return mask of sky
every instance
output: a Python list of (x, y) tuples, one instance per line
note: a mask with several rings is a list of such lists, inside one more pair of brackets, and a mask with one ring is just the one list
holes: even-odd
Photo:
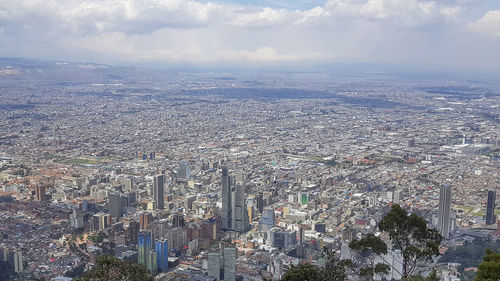
[(103, 63), (111, 64), (154, 65), (177, 67), (222, 68), (245, 69), (249, 68), (298, 69), (318, 69), (336, 65), (358, 65), (373, 64), (401, 66), (426, 71), (444, 71), (500, 73), (500, 0), (330, 0), (326, 1), (308, 0), (235, 0), (231, 1), (177, 0), (0, 0), (0, 57), (18, 57)]

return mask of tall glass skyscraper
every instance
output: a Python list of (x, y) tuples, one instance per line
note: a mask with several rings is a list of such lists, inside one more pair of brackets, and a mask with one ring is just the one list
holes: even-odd
[(168, 270), (168, 240), (164, 239), (165, 240), (156, 241), (156, 242), (155, 248), (157, 261), (156, 264), (159, 272), (167, 272)]
[(232, 205), (231, 210), (232, 217), (231, 222), (231, 229), (234, 231), (243, 232), (247, 230), (249, 225), (249, 220), (246, 202), (246, 197), (244, 191), (244, 185), (236, 185), (231, 195), (231, 201)]
[(450, 221), (450, 217), (451, 195), (451, 186), (446, 184), (440, 187), (439, 207), (438, 220), (438, 229), (441, 234), (444, 240), (449, 239)]
[(232, 221), (232, 215), (231, 211), (232, 207), (231, 200), (231, 187), (230, 180), (227, 167), (223, 167), (222, 170), (221, 182), (222, 196), (222, 212), (221, 214), (222, 222), (221, 228), (224, 230), (230, 230), (232, 226), (231, 219)]
[(139, 232), (138, 237), (138, 263), (145, 265), (147, 264), (147, 259), (148, 259), (152, 244), (152, 237), (151, 232)]
[(164, 209), (164, 175), (155, 175), (153, 181), (153, 192), (155, 204), (155, 209)]
[(232, 247), (225, 247), (224, 250), (224, 281), (235, 281), (236, 279), (236, 264), (237, 252), (236, 248)]
[(487, 203), (486, 216), (486, 225), (496, 224), (495, 223), (495, 213), (494, 215), (495, 207), (496, 195), (496, 191), (490, 191), (492, 190), (488, 191)]
[(259, 229), (262, 231), (267, 231), (271, 229), (275, 226), (275, 216), (274, 209), (272, 208), (265, 208), (262, 213), (262, 216), (259, 225)]

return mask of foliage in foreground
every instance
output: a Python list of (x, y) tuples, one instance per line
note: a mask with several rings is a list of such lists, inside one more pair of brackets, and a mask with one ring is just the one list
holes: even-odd
[(365, 237), (359, 240), (355, 239), (349, 244), (349, 248), (354, 251), (352, 252), (355, 254), (352, 266), (353, 271), (357, 272), (358, 275), (364, 279), (368, 280), (372, 279), (374, 274), (379, 274), (383, 275), (389, 272), (390, 268), (387, 264), (383, 263), (374, 263), (377, 256), (383, 255), (387, 254), (387, 244), (381, 239), (373, 234), (370, 233)]
[(486, 250), (486, 255), (483, 259), (483, 261), (479, 264), (477, 273), (474, 281), (500, 281), (500, 253), (496, 253), (489, 249)]
[(281, 281), (321, 281), (325, 280), (338, 281), (343, 281), (346, 279), (345, 266), (346, 265), (344, 261), (340, 261), (334, 256), (333, 252), (327, 251), (325, 255), (326, 255), (327, 261), (324, 267), (322, 268), (309, 264), (302, 264), (295, 266), (293, 266), (287, 270)]
[(77, 281), (95, 281), (99, 280), (118, 281), (154, 281), (153, 277), (148, 272), (144, 266), (139, 264), (121, 260), (116, 257), (107, 255), (99, 256), (95, 266), (90, 270), (84, 273), (83, 277), (75, 279)]
[(437, 230), (427, 228), (427, 222), (421, 217), (414, 213), (408, 214), (406, 210), (402, 209), (399, 205), (395, 204), (387, 215), (383, 218), (379, 224), (379, 229), (388, 234), (394, 249), (401, 249), (403, 260), (403, 272), (401, 272), (402, 278), (405, 279), (412, 275), (415, 270), (420, 263), (424, 263), (432, 260), (432, 257), (439, 255), (439, 246), (443, 238)]
[(481, 263), (482, 259), (485, 255), (486, 249), (490, 249), (494, 251), (500, 251), (500, 240), (495, 241), (477, 238), (471, 242), (467, 241), (464, 242), (464, 245), (453, 248), (448, 249), (439, 260), (441, 262), (447, 262), (460, 263), (461, 265), (460, 270), (462, 273), (464, 268), (473, 267), (477, 267)]

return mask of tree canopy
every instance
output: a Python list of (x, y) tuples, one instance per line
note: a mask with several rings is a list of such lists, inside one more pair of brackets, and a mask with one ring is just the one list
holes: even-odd
[(474, 281), (496, 281), (500, 280), (500, 253), (496, 253), (489, 249), (486, 250), (486, 255), (483, 259), (483, 261), (479, 264), (477, 273)]
[(92, 269), (84, 273), (83, 277), (76, 279), (76, 281), (95, 281), (99, 280), (118, 281), (153, 281), (154, 279), (148, 272), (145, 266), (139, 264), (121, 260), (116, 257), (108, 255), (101, 255)]
[(285, 273), (281, 280), (282, 281), (321, 281), (325, 280), (334, 281), (343, 281), (347, 278), (345, 271), (345, 261), (339, 261), (334, 255), (333, 251), (326, 250), (324, 254), (326, 258), (325, 266), (321, 268), (314, 265), (308, 264), (302, 264), (295, 266), (290, 267)]
[(382, 255), (387, 254), (387, 244), (383, 240), (371, 233), (365, 237), (359, 240), (355, 239), (349, 243), (349, 247), (355, 254), (355, 258), (352, 262), (352, 268), (358, 273), (360, 277), (369, 280), (373, 279), (373, 274), (385, 274), (389, 271), (390, 267), (386, 264), (382, 263), (375, 263), (375, 257)]
[(380, 221), (379, 226), (380, 230), (387, 233), (391, 241), (393, 248), (401, 250), (403, 259), (403, 272), (401, 272), (402, 278), (406, 279), (413, 274), (419, 263), (430, 261), (433, 256), (439, 255), (439, 246), (443, 238), (437, 230), (427, 228), (427, 224), (425, 220), (414, 213), (408, 214), (406, 210), (395, 204), (387, 215)]

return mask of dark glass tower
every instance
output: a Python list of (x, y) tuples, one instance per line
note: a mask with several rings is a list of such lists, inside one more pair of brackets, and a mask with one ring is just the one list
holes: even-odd
[(486, 225), (490, 225), (495, 223), (495, 213), (494, 215), (495, 207), (496, 195), (496, 191), (488, 191), (487, 203), (486, 216)]
[(155, 209), (164, 209), (164, 176), (162, 175), (156, 175), (155, 177), (154, 175), (153, 186), (153, 192), (155, 204)]
[(440, 186), (439, 208), (438, 225), (438, 229), (441, 234), (444, 240), (449, 239), (450, 221), (450, 217), (451, 195), (451, 186), (447, 185)]
[(227, 167), (223, 167), (222, 170), (221, 184), (222, 194), (222, 211), (221, 215), (222, 219), (222, 223), (221, 227), (223, 230), (227, 230), (231, 229), (232, 225), (232, 215), (231, 208), (232, 210), (231, 197), (231, 187), (230, 180)]

